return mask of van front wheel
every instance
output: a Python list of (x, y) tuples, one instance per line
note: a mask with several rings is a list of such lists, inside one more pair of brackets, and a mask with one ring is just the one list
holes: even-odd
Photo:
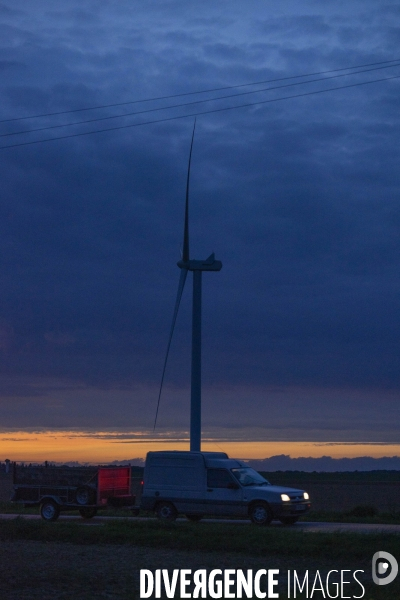
[(157, 505), (155, 513), (160, 520), (169, 521), (174, 521), (177, 517), (177, 512), (173, 504), (169, 502), (162, 502)]
[(272, 520), (272, 514), (270, 509), (266, 503), (259, 502), (252, 505), (249, 510), (249, 515), (252, 522), (257, 525), (269, 525)]

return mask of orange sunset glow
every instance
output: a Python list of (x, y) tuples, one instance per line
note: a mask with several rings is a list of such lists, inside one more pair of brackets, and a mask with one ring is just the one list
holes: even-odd
[[(56, 462), (78, 461), (84, 463), (106, 463), (118, 460), (128, 460), (145, 457), (148, 451), (172, 449), (177, 450), (189, 450), (189, 439), (150, 438), (149, 436), (114, 432), (98, 432), (94, 433), (71, 431), (19, 432), (0, 434), (0, 460), (7, 458), (13, 461), (41, 462), (46, 460)], [(206, 451), (223, 451), (234, 457), (245, 459), (261, 459), (280, 454), (289, 455), (293, 458), (304, 457), (316, 458), (329, 455), (334, 458), (369, 456), (377, 458), (400, 455), (400, 444), (339, 443), (301, 441), (295, 442), (275, 441), (232, 441), (204, 439), (202, 449)]]

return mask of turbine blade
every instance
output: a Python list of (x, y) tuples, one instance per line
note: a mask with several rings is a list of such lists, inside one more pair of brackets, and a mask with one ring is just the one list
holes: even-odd
[(182, 268), (179, 281), (178, 288), (177, 296), (173, 315), (172, 324), (169, 338), (167, 348), (162, 374), (159, 392), (156, 412), (154, 424), (153, 431), (155, 430), (158, 414), (159, 409), (162, 390), (166, 368), (169, 352), (173, 335), (175, 325), (179, 309), (181, 299), (187, 275), (188, 269)]
[(195, 130), (196, 122), (195, 118), (192, 136), (189, 157), (188, 165), (187, 180), (186, 191), (185, 214), (184, 228), (183, 245), (182, 260), (185, 262), (189, 261), (189, 193), (190, 173), (191, 161)]

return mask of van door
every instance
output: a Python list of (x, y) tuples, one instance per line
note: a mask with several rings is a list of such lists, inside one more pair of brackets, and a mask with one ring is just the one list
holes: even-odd
[(246, 514), (246, 510), (243, 501), (243, 490), (237, 481), (227, 469), (207, 468), (207, 482), (205, 508), (205, 514), (224, 516), (241, 516)]

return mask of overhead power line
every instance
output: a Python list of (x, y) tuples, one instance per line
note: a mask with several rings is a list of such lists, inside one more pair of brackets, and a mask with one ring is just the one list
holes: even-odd
[(324, 93), (332, 91), (387, 81), (400, 78), (400, 74), (395, 76), (362, 82), (318, 90), (310, 91), (299, 94), (238, 105), (234, 106), (217, 108), (204, 111), (169, 117), (154, 120), (102, 129), (85, 132), (76, 133), (67, 135), (39, 140), (18, 143), (0, 147), (0, 150), (8, 148), (11, 148), (58, 140), (84, 136), (93, 134), (130, 128), (139, 126), (171, 121), (190, 117), (220, 112), (242, 108), (262, 105), (265, 104), (295, 98), (302, 97)]
[(148, 113), (166, 110), (221, 100), (270, 91), (284, 88), (330, 80), (378, 70), (400, 66), (400, 61), (395, 65), (380, 66), (368, 69), (364, 69), (360, 71), (354, 71), (350, 73), (345, 73), (304, 81), (299, 81), (281, 85), (243, 92), (199, 100), (172, 105), (140, 110), (120, 115), (113, 115), (69, 123), (51, 125), (38, 128), (0, 134), (0, 138), (31, 133), (72, 126), (104, 121), (138, 115)]
[(386, 65), (390, 66), (390, 63), (396, 63), (400, 61), (400, 58), (387, 61), (382, 61), (329, 70), (290, 76), (235, 85), (208, 89), (163, 96), (110, 104), (100, 105), (89, 107), (80, 108), (63, 111), (11, 118), (0, 120), (0, 123), (2, 123), (40, 118), (44, 117), (55, 116), (79, 112), (109, 108), (139, 103), (163, 100), (187, 96), (207, 93), (258, 85), (275, 82), (326, 74), (342, 71), (374, 66), (381, 65)]

